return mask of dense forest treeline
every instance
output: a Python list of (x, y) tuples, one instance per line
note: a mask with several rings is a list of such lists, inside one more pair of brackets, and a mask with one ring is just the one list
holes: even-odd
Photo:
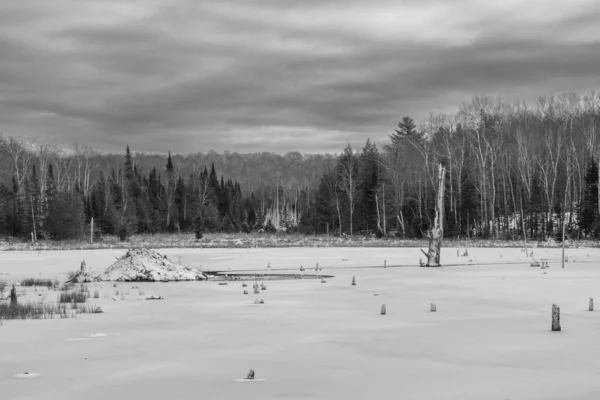
[(600, 233), (599, 175), (597, 161), (600, 157), (600, 96), (593, 92), (588, 95), (541, 96), (535, 104), (511, 103), (487, 97), (475, 97), (452, 114), (433, 114), (419, 127), (410, 117), (403, 117), (381, 148), (366, 138), (363, 148), (355, 150), (349, 145), (338, 155), (271, 154), (203, 153), (170, 156), (133, 153), (126, 147), (123, 155), (98, 154), (88, 147), (78, 147), (68, 154), (56, 146), (26, 142), (10, 137), (0, 137), (0, 235), (38, 239), (43, 238), (58, 239), (88, 237), (93, 219), (95, 236), (118, 235), (124, 239), (133, 233), (196, 232), (198, 238), (204, 232), (276, 231), (338, 234), (374, 234), (380, 236), (423, 237), (433, 219), (437, 169), (440, 164), (446, 167), (444, 236), (535, 239), (562, 238), (563, 231), (569, 237), (597, 237)]

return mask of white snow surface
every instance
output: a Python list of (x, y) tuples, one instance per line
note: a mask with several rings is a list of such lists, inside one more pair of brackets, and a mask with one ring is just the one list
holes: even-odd
[[(90, 291), (99, 290), (100, 298), (87, 300), (102, 307), (104, 314), (83, 314), (74, 319), (4, 321), (0, 331), (0, 397), (4, 399), (86, 399), (311, 399), (592, 400), (600, 399), (600, 311), (587, 312), (589, 297), (600, 298), (600, 249), (568, 249), (569, 262), (561, 269), (559, 249), (546, 249), (550, 267), (544, 275), (520, 249), (469, 248), (469, 257), (456, 257), (456, 249), (442, 249), (442, 263), (455, 265), (438, 268), (418, 268), (418, 259), (423, 257), (419, 249), (394, 248), (282, 248), (274, 249), (165, 249), (159, 251), (187, 266), (215, 270), (266, 270), (269, 261), (273, 272), (284, 269), (297, 273), (300, 263), (323, 266), (322, 274), (335, 275), (324, 285), (314, 279), (269, 282), (269, 290), (243, 296), (241, 281), (222, 286), (210, 281), (166, 283), (150, 282), (89, 283)], [(68, 271), (76, 269), (83, 258), (91, 270), (105, 270), (123, 250), (0, 252), (1, 279), (11, 282), (27, 277), (65, 278)], [(550, 332), (552, 303), (560, 305), (562, 332)], [(252, 367), (261, 381), (247, 386), (239, 383)], [(140, 301), (134, 285), (147, 294), (163, 296), (165, 301)], [(16, 379), (24, 371), (35, 371), (37, 379)], [(110, 300), (116, 289), (126, 293), (121, 301)], [(265, 298), (265, 305), (253, 306), (257, 297)], [(55, 294), (37, 289), (49, 301)], [(388, 268), (358, 268), (366, 266), (382, 266), (385, 258)], [(428, 311), (431, 302), (437, 304), (437, 313)], [(380, 315), (381, 304), (386, 304), (387, 316)], [(350, 286), (354, 274), (358, 286)]]

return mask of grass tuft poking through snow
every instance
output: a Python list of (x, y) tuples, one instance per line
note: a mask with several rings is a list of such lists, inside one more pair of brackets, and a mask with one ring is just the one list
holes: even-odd
[(26, 302), (22, 303), (18, 303), (13, 305), (0, 304), (0, 319), (49, 319), (53, 318), (57, 315), (63, 318), (69, 318), (73, 313), (68, 310), (66, 304), (60, 304), (36, 302)]
[(78, 313), (103, 313), (102, 307), (88, 304), (79, 304), (73, 303), (74, 306), (63, 303), (23, 302), (12, 306), (5, 304), (0, 304), (0, 320), (29, 319), (52, 319), (56, 317), (65, 318), (75, 318)]
[[(78, 287), (74, 285), (64, 285), (58, 295), (57, 302), (31, 301), (20, 301), (10, 304), (0, 304), (0, 320), (9, 319), (52, 319), (56, 317), (65, 318), (75, 318), (77, 314), (86, 313), (102, 313), (103, 311), (100, 307), (90, 304), (84, 304), (91, 295), (86, 285), (82, 284)], [(50, 288), (54, 287), (58, 288), (58, 281), (47, 280), (39, 284), (41, 280), (27, 280), (28, 286), (44, 286)], [(99, 299), (99, 292), (95, 290), (94, 297)]]
[(21, 279), (20, 285), (26, 287), (35, 287), (39, 286), (46, 287), (49, 289), (54, 289), (58, 288), (59, 284), (58, 280), (47, 279), (37, 278), (26, 278), (22, 280)]
[(82, 284), (78, 289), (70, 290), (64, 290), (59, 293), (58, 303), (85, 303), (89, 297), (89, 292), (88, 287)]

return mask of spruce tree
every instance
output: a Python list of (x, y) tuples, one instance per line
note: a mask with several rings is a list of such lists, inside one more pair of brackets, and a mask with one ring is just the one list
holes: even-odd
[[(57, 193), (56, 183), (54, 175), (54, 169), (52, 164), (48, 164), (47, 176), (46, 181), (46, 198), (48, 201), (55, 197)], [(102, 174), (101, 172), (101, 176), (102, 178)]]
[(176, 210), (174, 205), (175, 191), (175, 184), (176, 186), (174, 168), (170, 151), (169, 151), (167, 160), (166, 169), (166, 203), (167, 209), (166, 218), (167, 218), (166, 222), (167, 228), (171, 231), (178, 228), (179, 226), (176, 214)]
[(587, 235), (597, 236), (600, 229), (598, 222), (598, 166), (595, 160), (592, 158), (589, 162), (585, 178), (585, 186), (584, 195), (578, 209), (579, 228)]
[(185, 188), (185, 184), (181, 176), (177, 180), (175, 187), (174, 200), (174, 208), (175, 208), (178, 220), (177, 221), (177, 226), (181, 229), (185, 229), (187, 224), (186, 217), (186, 203)]
[(379, 186), (379, 154), (376, 146), (371, 143), (370, 139), (367, 140), (360, 158), (360, 174), (362, 190), (358, 206), (358, 213), (362, 218), (358, 219), (359, 229), (364, 229), (368, 231), (374, 231), (377, 227), (377, 204), (375, 196)]
[(65, 191), (53, 197), (49, 204), (50, 211), (45, 224), (45, 230), (51, 239), (57, 240), (74, 239), (81, 239), (86, 233), (85, 225), (84, 202), (83, 197), (76, 191), (69, 192)]
[(337, 185), (335, 173), (332, 171), (324, 174), (321, 178), (316, 195), (315, 204), (316, 218), (319, 222), (318, 231), (324, 233), (329, 231), (334, 232), (336, 225), (339, 226), (340, 220), (339, 222), (338, 206), (337, 202), (340, 197), (336, 198)]
[(13, 198), (10, 189), (0, 182), (0, 234), (12, 235), (12, 202)]
[(401, 145), (402, 141), (407, 139), (411, 139), (414, 137), (420, 137), (421, 135), (417, 132), (415, 123), (413, 119), (407, 116), (399, 122), (397, 127), (394, 131), (390, 137), (391, 142), (394, 147)]
[(49, 219), (54, 211), (53, 207), (57, 196), (57, 191), (55, 179), (54, 174), (53, 165), (49, 163), (48, 168), (46, 175), (46, 191), (45, 196), (46, 200), (44, 212), (44, 223), (43, 227), (45, 232), (50, 232), (55, 228), (51, 226), (52, 222), (52, 219)]

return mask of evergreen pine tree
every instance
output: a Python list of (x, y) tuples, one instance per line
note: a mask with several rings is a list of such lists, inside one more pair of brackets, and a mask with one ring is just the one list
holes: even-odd
[(360, 196), (357, 213), (363, 217), (357, 220), (359, 229), (363, 229), (369, 231), (374, 231), (377, 227), (377, 204), (375, 196), (379, 186), (379, 154), (376, 146), (371, 143), (370, 139), (367, 140), (360, 158), (360, 167), (362, 183), (362, 192)]
[(174, 201), (174, 207), (176, 212), (177, 222), (177, 226), (181, 229), (186, 229), (186, 207), (185, 200), (186, 202), (185, 189), (185, 185), (182, 177), (179, 177), (177, 181), (175, 186)]
[(172, 231), (179, 228), (178, 214), (176, 216), (176, 209), (174, 204), (175, 196), (175, 184), (176, 186), (174, 167), (170, 151), (169, 151), (167, 160), (166, 169), (166, 201), (167, 211), (166, 215), (167, 217), (166, 224), (168, 229)]
[(589, 162), (585, 178), (585, 186), (584, 195), (578, 209), (579, 228), (587, 235), (597, 236), (600, 229), (598, 218), (598, 166), (595, 160), (592, 158)]
[(324, 174), (321, 178), (316, 195), (315, 204), (316, 219), (318, 223), (317, 231), (324, 233), (328, 231), (332, 233), (340, 223), (339, 216), (337, 212), (338, 206), (336, 202), (338, 200), (335, 195), (337, 190), (336, 178), (334, 172), (329, 172)]
[(13, 197), (11, 192), (9, 188), (2, 183), (0, 183), (0, 234), (13, 235), (12, 228), (13, 223), (12, 218), (12, 207)]
[(407, 116), (398, 123), (398, 127), (390, 137), (392, 146), (396, 147), (401, 146), (403, 140), (407, 139), (411, 139), (416, 136), (418, 137), (422, 136), (416, 131), (416, 126), (413, 119)]

